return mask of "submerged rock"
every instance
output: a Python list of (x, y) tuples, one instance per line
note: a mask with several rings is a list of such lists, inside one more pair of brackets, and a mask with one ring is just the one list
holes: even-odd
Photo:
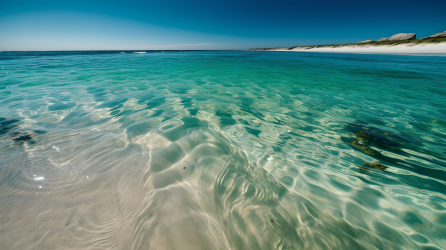
[(365, 153), (369, 155), (375, 156), (379, 156), (378, 157), (382, 155), (380, 152), (374, 149), (367, 145), (368, 143), (361, 138), (357, 138), (356, 140), (352, 138), (341, 138), (344, 142), (356, 148), (361, 150)]
[(430, 36), (422, 38), (422, 39), (433, 38), (441, 38), (446, 37), (446, 31), (442, 32), (440, 32)]
[(355, 134), (358, 136), (358, 137), (373, 141), (379, 144), (381, 144), (387, 146), (396, 147), (400, 145), (398, 143), (388, 139), (385, 136), (375, 133), (371, 131), (360, 131)]
[(386, 171), (388, 168), (389, 167), (383, 164), (379, 163), (379, 161), (374, 161), (376, 162), (363, 162), (365, 163), (361, 165), (363, 166), (359, 166), (359, 170), (363, 171), (364, 172), (370, 172), (370, 168), (374, 168), (382, 171)]
[(395, 152), (401, 145), (398, 140), (400, 137), (391, 132), (374, 127), (363, 124), (359, 121), (356, 123), (350, 123), (345, 127), (347, 131), (353, 132), (356, 138), (348, 137), (342, 137), (341, 139), (346, 143), (356, 148), (361, 150), (365, 153), (369, 155), (377, 157), (381, 159), (387, 159), (388, 157), (383, 155), (382, 153), (375, 149), (371, 147), (370, 143), (379, 147)]
[(361, 124), (355, 123), (351, 123), (346, 126), (346, 129), (352, 132), (354, 132), (358, 139), (364, 140), (367, 141), (371, 141), (378, 144), (390, 147), (398, 147), (399, 143), (393, 140), (392, 139), (395, 139), (400, 137), (392, 133), (372, 126), (368, 126)]
[(375, 156), (381, 156), (381, 153), (378, 151), (374, 149), (367, 145), (364, 145), (357, 140), (353, 141), (349, 144), (357, 148), (362, 150), (367, 154)]
[(376, 162), (365, 162), (364, 165), (370, 167), (371, 167), (384, 171), (388, 168), (386, 165), (379, 163), (379, 161), (374, 161)]
[(387, 38), (382, 38), (377, 41), (395, 41), (408, 40), (412, 40), (416, 39), (416, 33), (399, 33)]

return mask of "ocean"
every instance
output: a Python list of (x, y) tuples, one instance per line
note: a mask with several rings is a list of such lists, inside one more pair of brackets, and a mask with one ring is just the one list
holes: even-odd
[(442, 249), (446, 244), (446, 56), (308, 53), (300, 52), (211, 51), (88, 51), (84, 52), (0, 52), (0, 249), (230, 249), (234, 250), (261, 249)]

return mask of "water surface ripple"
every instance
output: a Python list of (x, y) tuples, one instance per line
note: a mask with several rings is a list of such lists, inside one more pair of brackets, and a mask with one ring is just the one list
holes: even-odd
[(278, 52), (157, 52), (137, 53), (124, 52), (0, 52), (0, 249), (275, 249), (442, 249), (446, 243), (446, 57), (436, 56), (321, 54)]

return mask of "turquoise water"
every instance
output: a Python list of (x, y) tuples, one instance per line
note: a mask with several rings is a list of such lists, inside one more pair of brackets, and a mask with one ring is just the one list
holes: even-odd
[(277, 52), (173, 52), (149, 52), (145, 53), (117, 52), (1, 52), (0, 60), (0, 249), (312, 249), (443, 249), (446, 241), (446, 56), (372, 55)]

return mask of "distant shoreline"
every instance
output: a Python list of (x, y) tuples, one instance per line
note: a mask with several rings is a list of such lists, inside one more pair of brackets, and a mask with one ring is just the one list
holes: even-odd
[(285, 49), (272, 49), (269, 51), (284, 51), (307, 52), (323, 52), (346, 53), (383, 53), (387, 54), (410, 53), (446, 53), (446, 43), (442, 43), (438, 44), (432, 44), (414, 45), (410, 46), (406, 45), (386, 46), (353, 46), (331, 47), (319, 47), (307, 48), (297, 47), (289, 50)]
[(405, 34), (403, 33), (395, 35), (392, 37), (404, 35), (413, 35), (412, 38), (404, 40), (392, 40), (392, 38), (383, 38), (377, 41), (368, 40), (361, 42), (349, 44), (331, 45), (298, 46), (271, 48), (258, 48), (248, 49), (248, 51), (288, 51), (311, 52), (358, 53), (383, 53), (387, 54), (400, 53), (446, 53), (446, 32), (442, 32), (430, 37), (419, 39), (415, 39), (415, 34)]

